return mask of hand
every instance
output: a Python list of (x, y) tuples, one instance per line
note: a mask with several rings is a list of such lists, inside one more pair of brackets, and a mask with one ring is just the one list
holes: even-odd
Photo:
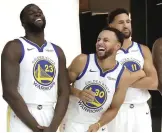
[(44, 132), (51, 132), (51, 129), (49, 127), (45, 127), (43, 131)]
[(44, 130), (48, 127), (38, 125), (37, 128), (40, 130), (37, 132), (46, 132)]
[(97, 132), (99, 129), (100, 128), (98, 123), (96, 123), (91, 125), (90, 125), (88, 130), (86, 131), (89, 132)]
[(85, 90), (80, 91), (78, 95), (79, 99), (80, 99), (84, 102), (90, 102), (94, 101), (96, 93), (95, 95), (95, 92), (94, 92), (90, 90), (85, 89)]

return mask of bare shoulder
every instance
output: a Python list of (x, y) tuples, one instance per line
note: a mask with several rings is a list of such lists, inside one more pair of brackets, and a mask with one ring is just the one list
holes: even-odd
[(140, 44), (142, 51), (143, 52), (150, 52), (150, 51), (149, 47), (143, 44)]
[(22, 48), (20, 41), (17, 39), (13, 40), (12, 40), (8, 42), (7, 42), (3, 49), (1, 56), (3, 58), (11, 57), (12, 58), (16, 58), (14, 57), (19, 58), (20, 58), (21, 54), (22, 50), (21, 52), (21, 46)]
[(152, 59), (152, 55), (151, 51), (148, 46), (141, 44), (140, 44), (142, 51), (143, 54), (145, 59), (147, 59), (145, 58), (149, 59), (147, 58)]
[(156, 40), (155, 41), (153, 45), (154, 48), (154, 46), (161, 47), (162, 47), (162, 37), (160, 38), (159, 38)]
[(75, 61), (78, 63), (80, 62), (81, 64), (85, 64), (87, 60), (87, 55), (85, 54), (81, 54), (77, 56), (74, 60)]
[(152, 52), (156, 52), (160, 50), (161, 52), (162, 46), (162, 37), (160, 38), (158, 38), (154, 43), (152, 48)]
[(74, 64), (78, 66), (82, 65), (80, 66), (84, 65), (83, 66), (86, 64), (87, 60), (87, 55), (85, 54), (80, 54), (74, 58), (71, 64), (71, 65), (75, 65)]
[(89, 56), (85, 54), (81, 54), (77, 56), (76, 56), (72, 62), (68, 69), (69, 69), (70, 72), (71, 70), (76, 72), (80, 74), (82, 72), (86, 65), (88, 57)]
[(18, 49), (16, 48), (21, 48), (21, 45), (19, 40), (17, 39), (13, 40), (12, 40), (6, 43), (5, 47), (4, 45), (4, 51), (6, 49), (10, 49), (12, 51)]

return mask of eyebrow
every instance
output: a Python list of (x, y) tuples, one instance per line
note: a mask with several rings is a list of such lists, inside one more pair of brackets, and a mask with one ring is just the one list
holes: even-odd
[[(33, 11), (33, 9), (31, 8), (29, 8), (28, 11)], [(41, 11), (43, 11), (39, 8), (36, 10)]]

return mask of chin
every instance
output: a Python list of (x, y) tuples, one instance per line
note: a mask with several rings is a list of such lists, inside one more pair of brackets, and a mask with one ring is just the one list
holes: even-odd
[(105, 55), (97, 55), (98, 59), (102, 60), (106, 58), (108, 57)]
[(40, 26), (36, 25), (33, 27), (33, 31), (38, 32), (42, 32), (43, 31), (45, 27), (42, 25), (41, 26), (39, 25)]
[(124, 38), (128, 39), (129, 37), (130, 39), (131, 34), (124, 34)]

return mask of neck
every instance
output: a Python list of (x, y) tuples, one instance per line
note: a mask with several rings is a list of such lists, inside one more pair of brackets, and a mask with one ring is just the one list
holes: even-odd
[(44, 32), (37, 33), (27, 32), (26, 33), (25, 38), (32, 42), (37, 44), (38, 46), (42, 46), (45, 42), (44, 36)]
[(114, 58), (116, 58), (116, 54), (114, 54), (110, 56), (105, 59), (101, 60), (102, 59), (97, 58), (98, 63), (102, 69), (102, 70), (107, 71), (105, 70), (113, 69), (115, 67), (116, 63), (116, 59)]
[(131, 46), (132, 43), (131, 38), (132, 37), (129, 38), (124, 40), (124, 42), (122, 48), (123, 48), (127, 49), (130, 45)]

